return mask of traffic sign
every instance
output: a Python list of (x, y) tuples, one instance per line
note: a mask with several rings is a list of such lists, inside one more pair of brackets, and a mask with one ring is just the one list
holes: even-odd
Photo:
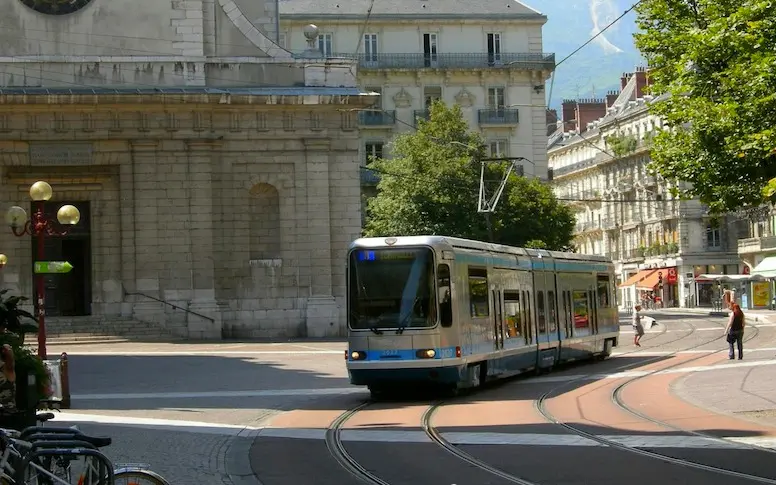
[(68, 262), (64, 262), (51, 261), (47, 262), (34, 262), (34, 273), (39, 274), (56, 274), (67, 273), (71, 271), (74, 267)]

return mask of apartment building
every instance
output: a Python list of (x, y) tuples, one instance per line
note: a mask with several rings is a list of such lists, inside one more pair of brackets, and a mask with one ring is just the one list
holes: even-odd
[(615, 262), (619, 291), (618, 298), (620, 306), (629, 306), (635, 302), (658, 301), (664, 306), (710, 306), (719, 296), (719, 284), (701, 275), (738, 274), (744, 272), (737, 253), (737, 240), (743, 224), (734, 216), (712, 217), (705, 206), (694, 200), (679, 200), (670, 194), (671, 183), (648, 171), (651, 141), (657, 131), (663, 128), (661, 120), (648, 112), (649, 104), (661, 100), (644, 93), (648, 80), (647, 72), (640, 68), (621, 77), (621, 90), (610, 92), (602, 99), (566, 100), (562, 106), (562, 126), (548, 139), (548, 157), (556, 196), (569, 201), (578, 216), (574, 242), (579, 252), (606, 255)]
[[(362, 145), (361, 154), (365, 164), (370, 157), (388, 157), (389, 142), (394, 135), (415, 129), (417, 119), (427, 117), (430, 104), (437, 99), (459, 104), (473, 129), (479, 130), (487, 141), (492, 156), (524, 157), (532, 162), (524, 164), (524, 174), (547, 179), (546, 143), (545, 82), (554, 69), (555, 56), (542, 52), (542, 29), (547, 17), (514, 0), (499, 2), (484, 0), (397, 0), (389, 2), (371, 2), (367, 0), (280, 0), (280, 45), (293, 52), (305, 50), (303, 29), (311, 23), (319, 28), (318, 47), (326, 57), (355, 57), (358, 61), (357, 79), (362, 88), (382, 95), (378, 111), (362, 111), (359, 115)], [(374, 183), (374, 177), (364, 181)]]

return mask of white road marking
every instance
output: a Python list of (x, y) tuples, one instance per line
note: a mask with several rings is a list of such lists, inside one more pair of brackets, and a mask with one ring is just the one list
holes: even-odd
[(71, 352), (67, 352), (68, 356), (79, 355), (114, 356), (194, 356), (203, 355), (207, 356), (230, 355), (295, 355), (336, 354), (344, 357), (344, 350), (310, 350), (288, 351), (276, 351), (272, 350), (260, 351), (224, 351), (220, 350), (206, 351), (134, 351), (130, 349), (125, 350), (107, 351), (92, 351), (76, 350)]
[(193, 421), (146, 418), (107, 415), (71, 413), (66, 411), (61, 413), (56, 413), (54, 419), (50, 422), (79, 423), (88, 423), (164, 430), (233, 436), (256, 436), (261, 428), (237, 425)]
[[(349, 395), (367, 392), (365, 388), (356, 386), (343, 388), (293, 389), (275, 389), (232, 391), (167, 392), (155, 393), (112, 393), (90, 394), (75, 394), (70, 397), (75, 400), (93, 401), (102, 400), (177, 399), (204, 399), (266, 397), (315, 396)], [(589, 380), (618, 379), (647, 376), (653, 371), (641, 371), (635, 370), (608, 374), (603, 373), (562, 375), (532, 378), (521, 381), (521, 384), (564, 382), (581, 379)], [(680, 368), (664, 370), (654, 373), (654, 375), (705, 372), (731, 368), (765, 366), (776, 365), (776, 360), (762, 360), (758, 361), (736, 361), (732, 363)], [(703, 351), (710, 353), (714, 351)]]
[[(327, 431), (322, 428), (287, 428), (257, 427), (205, 422), (91, 414), (80, 414), (67, 411), (56, 415), (53, 421), (69, 424), (74, 423), (85, 423), (208, 434), (215, 434), (228, 436), (323, 440)], [(776, 449), (776, 437), (727, 438), (738, 443), (727, 443), (712, 439), (693, 436), (669, 435), (600, 435), (601, 437), (630, 447), (647, 448), (705, 448), (709, 449), (728, 448), (745, 448), (748, 444)], [(441, 434), (450, 442), (457, 445), (516, 445), (539, 446), (604, 446), (596, 441), (573, 435), (559, 434), (449, 432)], [(397, 431), (381, 429), (377, 430), (357, 430), (347, 429), (342, 432), (342, 441), (363, 442), (387, 442), (418, 443), (431, 442), (423, 431)]]
[(366, 392), (366, 388), (354, 387), (344, 388), (293, 389), (246, 390), (242, 391), (216, 391), (182, 392), (140, 393), (113, 393), (91, 394), (77, 394), (71, 395), (71, 399), (76, 400), (120, 400), (143, 399), (179, 399), (202, 398), (224, 398), (247, 397), (279, 397), (300, 396), (319, 395), (317, 396), (352, 394)]
[[(579, 436), (564, 434), (509, 433), (488, 432), (448, 432), (441, 435), (454, 445), (513, 445), (536, 446), (606, 446), (596, 441)], [(773, 448), (776, 447), (776, 438), (730, 438), (741, 444), (694, 436), (670, 435), (598, 435), (602, 438), (633, 448), (695, 448), (718, 449), (745, 449), (747, 444)], [(345, 429), (341, 435), (343, 441), (360, 442), (384, 442), (427, 443), (432, 442), (423, 431), (361, 430)], [(324, 440), (326, 430), (319, 428), (268, 428), (259, 431), (258, 437), (317, 440)]]

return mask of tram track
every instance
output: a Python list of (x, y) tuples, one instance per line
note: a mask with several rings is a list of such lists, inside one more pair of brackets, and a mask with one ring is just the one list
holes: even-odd
[[(379, 485), (389, 485), (391, 484), (368, 470), (355, 459), (347, 450), (342, 440), (341, 435), (344, 425), (358, 413), (365, 410), (375, 403), (371, 401), (364, 401), (341, 414), (332, 422), (326, 432), (325, 439), (327, 448), (334, 459), (347, 471), (365, 483)], [(433, 426), (433, 417), (437, 410), (446, 404), (446, 400), (428, 405), (420, 419), (420, 426), (430, 440), (440, 448), (454, 456), (463, 462), (485, 472), (511, 483), (522, 485), (541, 485), (541, 484), (516, 476), (498, 468), (464, 451), (444, 438), (440, 432)], [(686, 338), (695, 333), (695, 326), (690, 324), (689, 332), (663, 344), (672, 343)], [(636, 363), (631, 363), (614, 368), (615, 372), (638, 366), (645, 365), (643, 361)], [(663, 324), (661, 331), (645, 341), (654, 340), (666, 334), (667, 328)], [(620, 354), (617, 357), (638, 353), (648, 349), (639, 348), (633, 351)], [(647, 363), (664, 358), (660, 356), (653, 359), (647, 359)]]
[[(692, 468), (713, 473), (760, 483), (776, 485), (776, 480), (769, 478), (731, 470), (680, 458), (657, 452), (629, 446), (584, 430), (558, 419), (546, 409), (546, 402), (560, 390), (578, 381), (574, 379), (557, 386), (547, 391), (535, 401), (535, 408), (547, 421), (560, 427), (576, 435), (596, 442), (602, 445), (616, 449), (688, 468)], [(644, 378), (689, 364), (700, 359), (726, 351), (726, 349), (716, 350), (673, 364), (650, 371), (643, 375), (632, 377), (616, 387), (612, 393), (611, 398), (615, 405), (634, 416), (651, 423), (688, 434), (711, 439), (729, 444), (734, 443), (739, 446), (743, 445), (737, 442), (694, 431), (684, 429), (647, 416), (629, 407), (623, 403), (620, 396), (623, 389), (631, 383)], [(717, 341), (719, 336), (696, 345), (668, 354), (673, 355), (702, 347)], [(756, 338), (760, 332), (758, 327), (752, 326), (754, 330), (744, 342), (748, 342)], [(772, 450), (750, 445), (754, 448), (776, 453)]]

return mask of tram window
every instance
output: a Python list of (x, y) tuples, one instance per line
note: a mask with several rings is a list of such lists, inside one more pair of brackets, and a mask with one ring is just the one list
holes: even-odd
[(516, 338), (523, 337), (523, 332), (520, 303), (520, 295), (518, 291), (511, 291), (507, 290), (503, 292), (504, 304), (504, 310), (507, 326), (507, 338)]
[(528, 338), (529, 341), (533, 341), (533, 322), (531, 306), (531, 291), (524, 292), (523, 299), (525, 303), (526, 319), (526, 323)]
[(478, 268), (468, 267), (468, 273), (470, 308), (472, 317), (485, 317), (489, 316), (489, 308), (488, 287), (487, 270), (483, 268)]
[(573, 306), (574, 328), (588, 328), (590, 325), (590, 318), (588, 306), (588, 299), (587, 292), (583, 290), (575, 290), (573, 293)]
[(556, 302), (555, 297), (555, 293), (552, 291), (548, 291), (548, 315), (550, 326), (549, 330), (553, 333), (557, 332)]
[(437, 270), (437, 281), (438, 299), (440, 307), (440, 322), (443, 327), (451, 327), (453, 322), (452, 315), (451, 284), (450, 267), (446, 264), (439, 264)]
[(598, 308), (608, 308), (611, 306), (610, 295), (611, 295), (609, 275), (599, 275), (597, 278), (597, 286)]
[(544, 291), (538, 291), (536, 295), (537, 295), (537, 313), (538, 333), (542, 334), (547, 332), (546, 323), (545, 312)]

